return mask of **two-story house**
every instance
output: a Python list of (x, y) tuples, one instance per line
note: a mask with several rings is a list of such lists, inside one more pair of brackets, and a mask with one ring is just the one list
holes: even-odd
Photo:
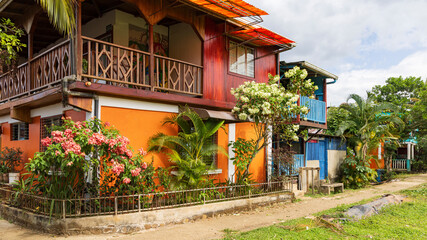
[[(125, 136), (129, 138), (134, 149), (141, 147), (147, 148), (149, 138), (159, 132), (174, 134), (179, 130), (162, 126), (163, 118), (179, 112), (180, 104), (195, 107), (202, 116), (227, 120), (225, 130), (219, 130), (216, 139), (218, 144), (228, 150), (228, 143), (240, 137), (249, 138), (253, 135), (251, 123), (237, 123), (230, 112), (234, 105), (234, 98), (229, 91), (247, 81), (267, 82), (267, 73), (277, 74), (279, 70), (279, 53), (294, 48), (294, 42), (257, 25), (266, 12), (240, 0), (101, 0), (78, 1), (76, 13), (76, 34), (70, 39), (59, 34), (51, 24), (47, 16), (33, 0), (3, 0), (0, 9), (0, 17), (9, 18), (26, 31), (24, 41), (28, 47), (21, 53), (20, 64), (16, 72), (5, 72), (0, 74), (0, 105), (1, 147), (20, 147), (24, 152), (24, 158), (28, 159), (41, 149), (40, 140), (47, 136), (45, 125), (60, 124), (61, 116), (70, 116), (76, 122), (96, 117), (116, 127)], [(250, 169), (256, 181), (265, 181), (267, 172), (266, 152), (262, 151), (251, 165)], [(217, 158), (217, 179), (224, 180), (233, 175), (235, 167), (227, 157), (219, 154)], [(168, 166), (167, 156), (160, 154), (152, 154), (147, 159), (153, 159), (155, 166)]]

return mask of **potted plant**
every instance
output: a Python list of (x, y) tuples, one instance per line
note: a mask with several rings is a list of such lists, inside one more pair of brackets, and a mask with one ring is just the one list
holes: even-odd
[(20, 175), (16, 168), (19, 164), (22, 158), (22, 154), (23, 154), (22, 150), (19, 148), (13, 148), (5, 147), (3, 151), (1, 152), (0, 157), (0, 162), (3, 162), (6, 169), (8, 173), (7, 176), (7, 181), (6, 181), (5, 176), (4, 174), (3, 176), (3, 180), (11, 184), (18, 182), (19, 180)]

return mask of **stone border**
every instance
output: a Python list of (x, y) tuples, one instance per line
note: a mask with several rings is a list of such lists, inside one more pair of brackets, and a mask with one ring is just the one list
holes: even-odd
[(231, 212), (239, 210), (251, 209), (256, 206), (265, 205), (277, 202), (291, 201), (295, 196), (291, 193), (281, 193), (272, 195), (256, 197), (248, 199), (241, 199), (183, 207), (124, 214), (114, 215), (106, 215), (76, 218), (56, 219), (41, 215), (36, 214), (2, 204), (0, 204), (0, 216), (8, 221), (30, 228), (35, 229), (54, 234), (66, 234), (70, 235), (81, 234), (122, 233), (129, 233), (158, 227), (170, 224), (185, 223), (189, 221), (212, 216), (223, 213)]

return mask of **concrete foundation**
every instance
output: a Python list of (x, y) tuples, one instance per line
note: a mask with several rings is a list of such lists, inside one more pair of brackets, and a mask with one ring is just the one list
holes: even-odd
[(192, 206), (141, 212), (124, 214), (62, 219), (56, 219), (31, 213), (27, 211), (0, 204), (0, 213), (1, 217), (11, 222), (31, 228), (36, 229), (55, 234), (70, 234), (68, 235), (83, 234), (116, 233), (129, 233), (171, 224), (179, 223), (183, 223), (200, 218), (204, 218), (218, 214), (247, 209), (260, 205), (264, 205), (277, 202), (290, 201), (294, 198), (293, 193), (283, 193), (279, 194), (246, 199), (242, 199)]

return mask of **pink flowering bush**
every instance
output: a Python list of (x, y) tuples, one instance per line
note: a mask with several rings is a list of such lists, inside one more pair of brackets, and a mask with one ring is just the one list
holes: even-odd
[(37, 182), (32, 187), (50, 197), (59, 198), (67, 198), (81, 196), (84, 192), (99, 195), (147, 193), (155, 190), (154, 179), (154, 166), (144, 161), (145, 152), (142, 148), (134, 155), (129, 145), (129, 139), (119, 134), (118, 130), (96, 119), (80, 122), (75, 122), (70, 119), (63, 119), (63, 126), (52, 127), (51, 136), (41, 140), (41, 144), (46, 148), (45, 152), (37, 152), (27, 165), (26, 168)]

